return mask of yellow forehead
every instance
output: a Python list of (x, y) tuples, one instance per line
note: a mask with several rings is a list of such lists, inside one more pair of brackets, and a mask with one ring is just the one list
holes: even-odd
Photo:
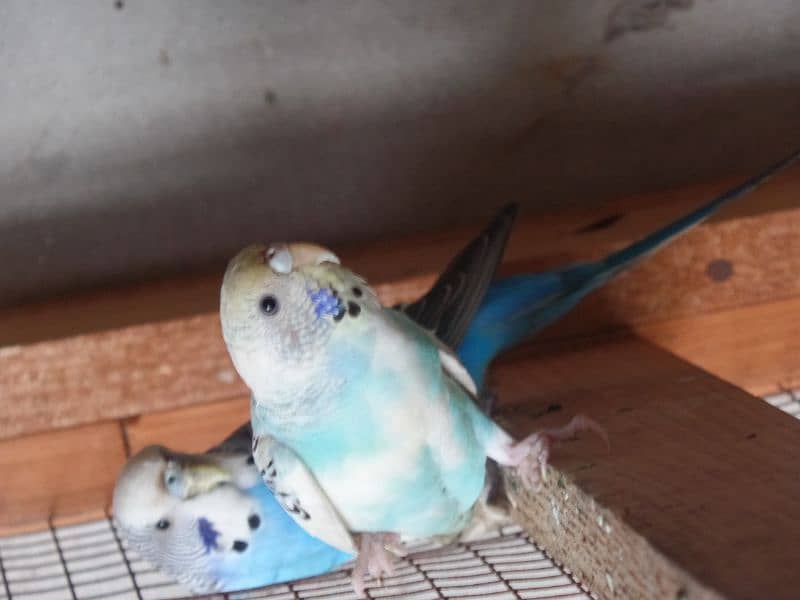
[(240, 297), (250, 291), (263, 286), (265, 281), (275, 275), (266, 260), (266, 254), (267, 247), (263, 244), (253, 244), (243, 249), (230, 261), (225, 273), (223, 284), (223, 289), (236, 297)]

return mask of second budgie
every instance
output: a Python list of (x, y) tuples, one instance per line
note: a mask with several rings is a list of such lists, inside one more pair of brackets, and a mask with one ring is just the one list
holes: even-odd
[(240, 590), (324, 573), (351, 559), (350, 555), (334, 548), (311, 536), (294, 522), (262, 481), (251, 455), (251, 431), (249, 423), (236, 431), (217, 447), (203, 454), (185, 454), (172, 451), (162, 446), (148, 446), (128, 461), (115, 486), (113, 506), (114, 518), (121, 536), (147, 560), (198, 593)]
[[(517, 469), (534, 486), (543, 475), (552, 441), (588, 429), (604, 434), (598, 424), (580, 415), (561, 429), (536, 432), (517, 443), (476, 406), (477, 385), (453, 351), (407, 315), (382, 306), (366, 283), (329, 255), (299, 256), (301, 248), (285, 244), (253, 245), (240, 252), (227, 267), (221, 293), (221, 320), (225, 342), (237, 370), (251, 390), (255, 459), (269, 488), (295, 508), (291, 516), (310, 533), (345, 552), (358, 552), (352, 583), (361, 595), (365, 573), (377, 576), (392, 571), (388, 549), (400, 549), (403, 540), (454, 533), (464, 526), (484, 485), (486, 459)], [(712, 212), (716, 207), (758, 184), (763, 175), (657, 236), (615, 255), (610, 263), (559, 272), (560, 280), (552, 290), (551, 319), (568, 310), (579, 298), (630, 263)], [(530, 317), (545, 319), (537, 310)]]

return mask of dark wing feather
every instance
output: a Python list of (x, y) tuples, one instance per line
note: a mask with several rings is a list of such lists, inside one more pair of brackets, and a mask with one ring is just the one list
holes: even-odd
[(221, 442), (217, 445), (209, 449), (208, 452), (229, 452), (245, 454), (251, 453), (252, 443), (252, 430), (250, 421), (248, 421), (230, 434)]
[(485, 229), (475, 238), (452, 260), (427, 294), (414, 303), (396, 307), (404, 312), (417, 323), (433, 332), (446, 345), (454, 349), (459, 345), (483, 300), (503, 255), (518, 208), (516, 202), (505, 206)]

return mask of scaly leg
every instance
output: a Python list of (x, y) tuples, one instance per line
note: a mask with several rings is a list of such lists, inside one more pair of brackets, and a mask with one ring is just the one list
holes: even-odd
[(524, 482), (536, 491), (546, 479), (546, 469), (552, 446), (556, 442), (572, 438), (581, 431), (593, 431), (605, 441), (606, 445), (610, 447), (608, 435), (604, 428), (595, 421), (583, 415), (576, 415), (563, 427), (543, 430), (532, 434), (515, 444), (511, 443), (507, 450), (507, 462), (503, 460), (502, 464), (517, 467)]
[(381, 582), (383, 575), (392, 575), (394, 572), (393, 557), (390, 551), (400, 555), (406, 555), (398, 534), (379, 532), (360, 533), (359, 553), (352, 574), (352, 584), (356, 595), (360, 598), (364, 598), (365, 583), (364, 578), (367, 573)]

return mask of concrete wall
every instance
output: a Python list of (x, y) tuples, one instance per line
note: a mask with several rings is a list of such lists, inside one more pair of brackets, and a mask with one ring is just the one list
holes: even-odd
[(219, 265), (240, 246), (255, 239), (308, 238), (332, 244), (481, 219), (502, 202), (516, 198), (532, 211), (660, 188), (757, 169), (800, 144), (800, 2), (789, 0), (323, 0), (227, 1), (196, 0), (6, 0), (0, 3), (0, 290), (0, 304), (66, 289)]

